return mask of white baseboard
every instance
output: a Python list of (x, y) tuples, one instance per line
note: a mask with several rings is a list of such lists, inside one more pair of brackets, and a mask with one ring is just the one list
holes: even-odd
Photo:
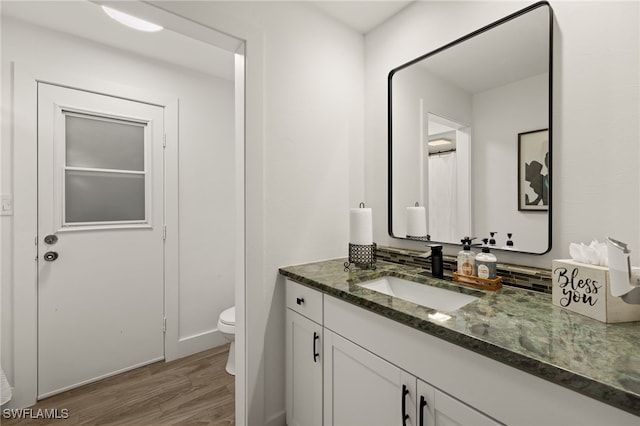
[(223, 337), (219, 330), (215, 329), (210, 331), (191, 336), (180, 338), (175, 344), (175, 348), (171, 351), (174, 356), (172, 357), (165, 357), (167, 362), (200, 352), (206, 350), (228, 343), (227, 339)]
[(272, 416), (266, 421), (265, 426), (285, 426), (286, 422), (286, 412), (283, 410)]

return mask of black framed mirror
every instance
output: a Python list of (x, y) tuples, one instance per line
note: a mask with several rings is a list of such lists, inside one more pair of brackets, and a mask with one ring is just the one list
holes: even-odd
[(552, 164), (552, 8), (543, 0), (393, 69), (388, 76), (388, 231), (391, 237), (456, 244), (466, 235), (483, 239), (494, 233), (494, 248), (541, 255), (551, 250)]

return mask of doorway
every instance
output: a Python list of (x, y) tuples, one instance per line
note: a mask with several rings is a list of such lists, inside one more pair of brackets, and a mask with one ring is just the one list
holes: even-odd
[(428, 232), (433, 241), (455, 243), (460, 235), (470, 235), (471, 223), (470, 206), (471, 194), (469, 189), (470, 163), (470, 127), (456, 121), (428, 112), (424, 121), (424, 127), (422, 133), (422, 178), (425, 203), (428, 207)]
[[(26, 406), (31, 404), (37, 394), (37, 272), (34, 262), (35, 254), (34, 239), (39, 240), (37, 232), (37, 194), (35, 184), (37, 173), (36, 130), (35, 115), (38, 82), (58, 82), (64, 86), (80, 88), (96, 87), (91, 84), (101, 77), (91, 74), (83, 74), (75, 69), (69, 72), (52, 71), (52, 67), (38, 67), (36, 63), (18, 60), (14, 65), (14, 130), (15, 163), (20, 165), (13, 170), (16, 196), (14, 222), (14, 297), (16, 309), (13, 315), (13, 329), (17, 330), (14, 341), (13, 360), (15, 380), (14, 406)], [(245, 266), (244, 231), (245, 218), (244, 197), (244, 53), (235, 54), (236, 68), (235, 94), (236, 98), (235, 120), (237, 129), (234, 150), (236, 170), (236, 180), (233, 186), (238, 195), (236, 203), (237, 223), (233, 226), (226, 222), (227, 228), (236, 230), (235, 239), (237, 243), (233, 251), (236, 256), (233, 262), (237, 275), (227, 282), (231, 289), (235, 284), (236, 300), (238, 308), (237, 328), (238, 358), (243, 357), (244, 321), (243, 315)], [(102, 92), (128, 99), (148, 99), (155, 104), (165, 106), (169, 119), (166, 123), (168, 140), (178, 138), (178, 121), (171, 122), (171, 117), (177, 117), (178, 99), (172, 96), (171, 86), (165, 86), (166, 90), (152, 92), (100, 79)], [(149, 8), (157, 15), (166, 15), (168, 21), (181, 23), (185, 29), (183, 34), (190, 35), (189, 28), (195, 28), (192, 33), (204, 34), (211, 29), (175, 15), (166, 14), (157, 8), (135, 2), (127, 2), (127, 6), (135, 4), (143, 8)], [(178, 328), (180, 321), (168, 321), (171, 317), (175, 318), (178, 313), (175, 306), (168, 302), (165, 307), (168, 319), (166, 337), (177, 345), (188, 343), (188, 339), (181, 339)], [(165, 212), (168, 223), (167, 241), (171, 241), (170, 257), (177, 252), (176, 230), (178, 225), (176, 209)], [(171, 190), (172, 202), (178, 199), (178, 189), (175, 184), (178, 169), (174, 164), (165, 177)], [(171, 279), (171, 288), (167, 287), (166, 292), (170, 301), (176, 301), (179, 290), (177, 280)], [(244, 362), (240, 361), (238, 393), (244, 396)], [(167, 147), (168, 156), (175, 159), (178, 155), (178, 147), (169, 143)], [(236, 39), (235, 45), (239, 50), (244, 42)], [(243, 399), (239, 405), (240, 413), (244, 412)], [(176, 267), (166, 272), (175, 276)], [(175, 350), (172, 357), (184, 355)], [(208, 310), (208, 314), (215, 318), (217, 314)], [(106, 69), (121, 73), (116, 67)], [(200, 337), (195, 331), (191, 336)], [(167, 348), (166, 357), (171, 357)], [(229, 121), (233, 125), (233, 116)]]

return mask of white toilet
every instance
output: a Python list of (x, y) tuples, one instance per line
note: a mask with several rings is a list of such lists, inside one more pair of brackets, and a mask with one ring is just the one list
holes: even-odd
[(235, 375), (235, 306), (225, 310), (220, 314), (218, 322), (218, 329), (225, 338), (231, 342), (226, 366), (226, 370), (230, 375)]

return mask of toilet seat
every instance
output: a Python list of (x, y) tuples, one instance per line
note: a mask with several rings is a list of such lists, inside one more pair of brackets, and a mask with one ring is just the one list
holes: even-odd
[(225, 369), (230, 375), (235, 375), (235, 305), (223, 311), (220, 315), (218, 321), (218, 329), (225, 339), (230, 340), (229, 352)]
[(232, 307), (225, 310), (221, 313), (219, 318), (220, 322), (221, 322), (228, 325), (235, 325), (235, 307)]
[(221, 332), (229, 334), (235, 334), (235, 306), (227, 309), (220, 314), (218, 324), (218, 328)]

